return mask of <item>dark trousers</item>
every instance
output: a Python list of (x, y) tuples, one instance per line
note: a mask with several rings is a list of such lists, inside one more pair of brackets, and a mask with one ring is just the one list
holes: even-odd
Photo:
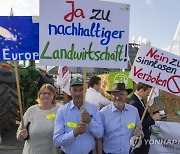
[[(93, 150), (92, 150), (87, 154), (93, 154)], [(65, 153), (64, 153), (61, 149), (61, 154), (67, 154)]]

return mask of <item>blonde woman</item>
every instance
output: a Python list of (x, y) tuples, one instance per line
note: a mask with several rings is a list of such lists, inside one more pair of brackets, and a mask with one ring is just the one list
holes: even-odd
[(17, 132), (17, 139), (22, 141), (25, 140), (25, 142), (23, 150), (23, 154), (58, 154), (58, 149), (54, 146), (53, 141), (54, 120), (55, 120), (56, 113), (59, 107), (56, 103), (56, 91), (54, 87), (50, 84), (44, 84), (39, 91), (37, 100), (38, 104), (34, 105), (27, 109), (27, 110), (24, 115), (24, 124), (26, 128), (22, 130), (22, 126), (20, 123), (20, 125)]

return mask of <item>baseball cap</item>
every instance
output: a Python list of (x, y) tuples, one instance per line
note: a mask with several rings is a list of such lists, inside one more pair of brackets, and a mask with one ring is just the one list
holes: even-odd
[(70, 82), (70, 86), (79, 85), (83, 85), (83, 78), (80, 76), (76, 76), (72, 77)]

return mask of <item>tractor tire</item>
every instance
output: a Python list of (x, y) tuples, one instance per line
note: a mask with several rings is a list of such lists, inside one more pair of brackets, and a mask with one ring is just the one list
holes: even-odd
[(4, 129), (8, 128), (13, 124), (15, 124), (17, 119), (18, 119), (19, 115), (19, 111), (18, 100), (17, 91), (15, 87), (15, 84), (4, 83), (0, 83), (0, 131)]

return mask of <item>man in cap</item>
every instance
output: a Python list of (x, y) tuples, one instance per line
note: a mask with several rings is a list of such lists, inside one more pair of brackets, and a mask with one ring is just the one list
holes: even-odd
[[(128, 101), (127, 103), (132, 105), (136, 107), (138, 110), (139, 116), (142, 117), (144, 111), (146, 106), (144, 103), (145, 99), (146, 100), (150, 93), (152, 88), (152, 86), (146, 84), (141, 82), (139, 82), (136, 87), (136, 91), (134, 93)], [(134, 150), (134, 154), (148, 154), (150, 146), (148, 142), (144, 142), (147, 141), (150, 139), (151, 129), (151, 125), (155, 124), (155, 120), (160, 120), (161, 118), (159, 113), (157, 113), (151, 116), (149, 112), (150, 111), (147, 111), (144, 118), (142, 125), (144, 134), (144, 138), (143, 138), (141, 147), (138, 148)]]
[(70, 84), (70, 93), (72, 97), (71, 101), (60, 108), (59, 109), (56, 116), (55, 123), (54, 133), (53, 137), (54, 143), (57, 147), (61, 147), (62, 151), (62, 153), (71, 154), (92, 154), (95, 147), (95, 137), (97, 138), (101, 138), (103, 133), (103, 129), (101, 121), (101, 118), (98, 109), (98, 107), (94, 105), (87, 102), (85, 104), (85, 109), (83, 109), (83, 81), (82, 77), (78, 76), (76, 76), (71, 79)]
[(127, 95), (129, 95), (132, 91), (132, 89), (126, 89), (124, 83), (115, 83), (112, 89), (112, 91), (106, 91), (110, 94), (112, 94), (112, 99), (113, 103), (112, 103), (107, 106), (103, 108), (102, 108), (100, 112), (104, 129), (104, 136), (102, 139), (98, 139), (97, 145), (100, 150), (97, 151), (103, 151), (104, 154), (116, 154), (114, 153), (121, 154), (129, 154), (130, 148), (130, 138), (134, 135), (143, 137), (143, 133), (141, 129), (138, 127), (140, 123), (139, 115), (137, 109), (134, 107), (125, 103)]

